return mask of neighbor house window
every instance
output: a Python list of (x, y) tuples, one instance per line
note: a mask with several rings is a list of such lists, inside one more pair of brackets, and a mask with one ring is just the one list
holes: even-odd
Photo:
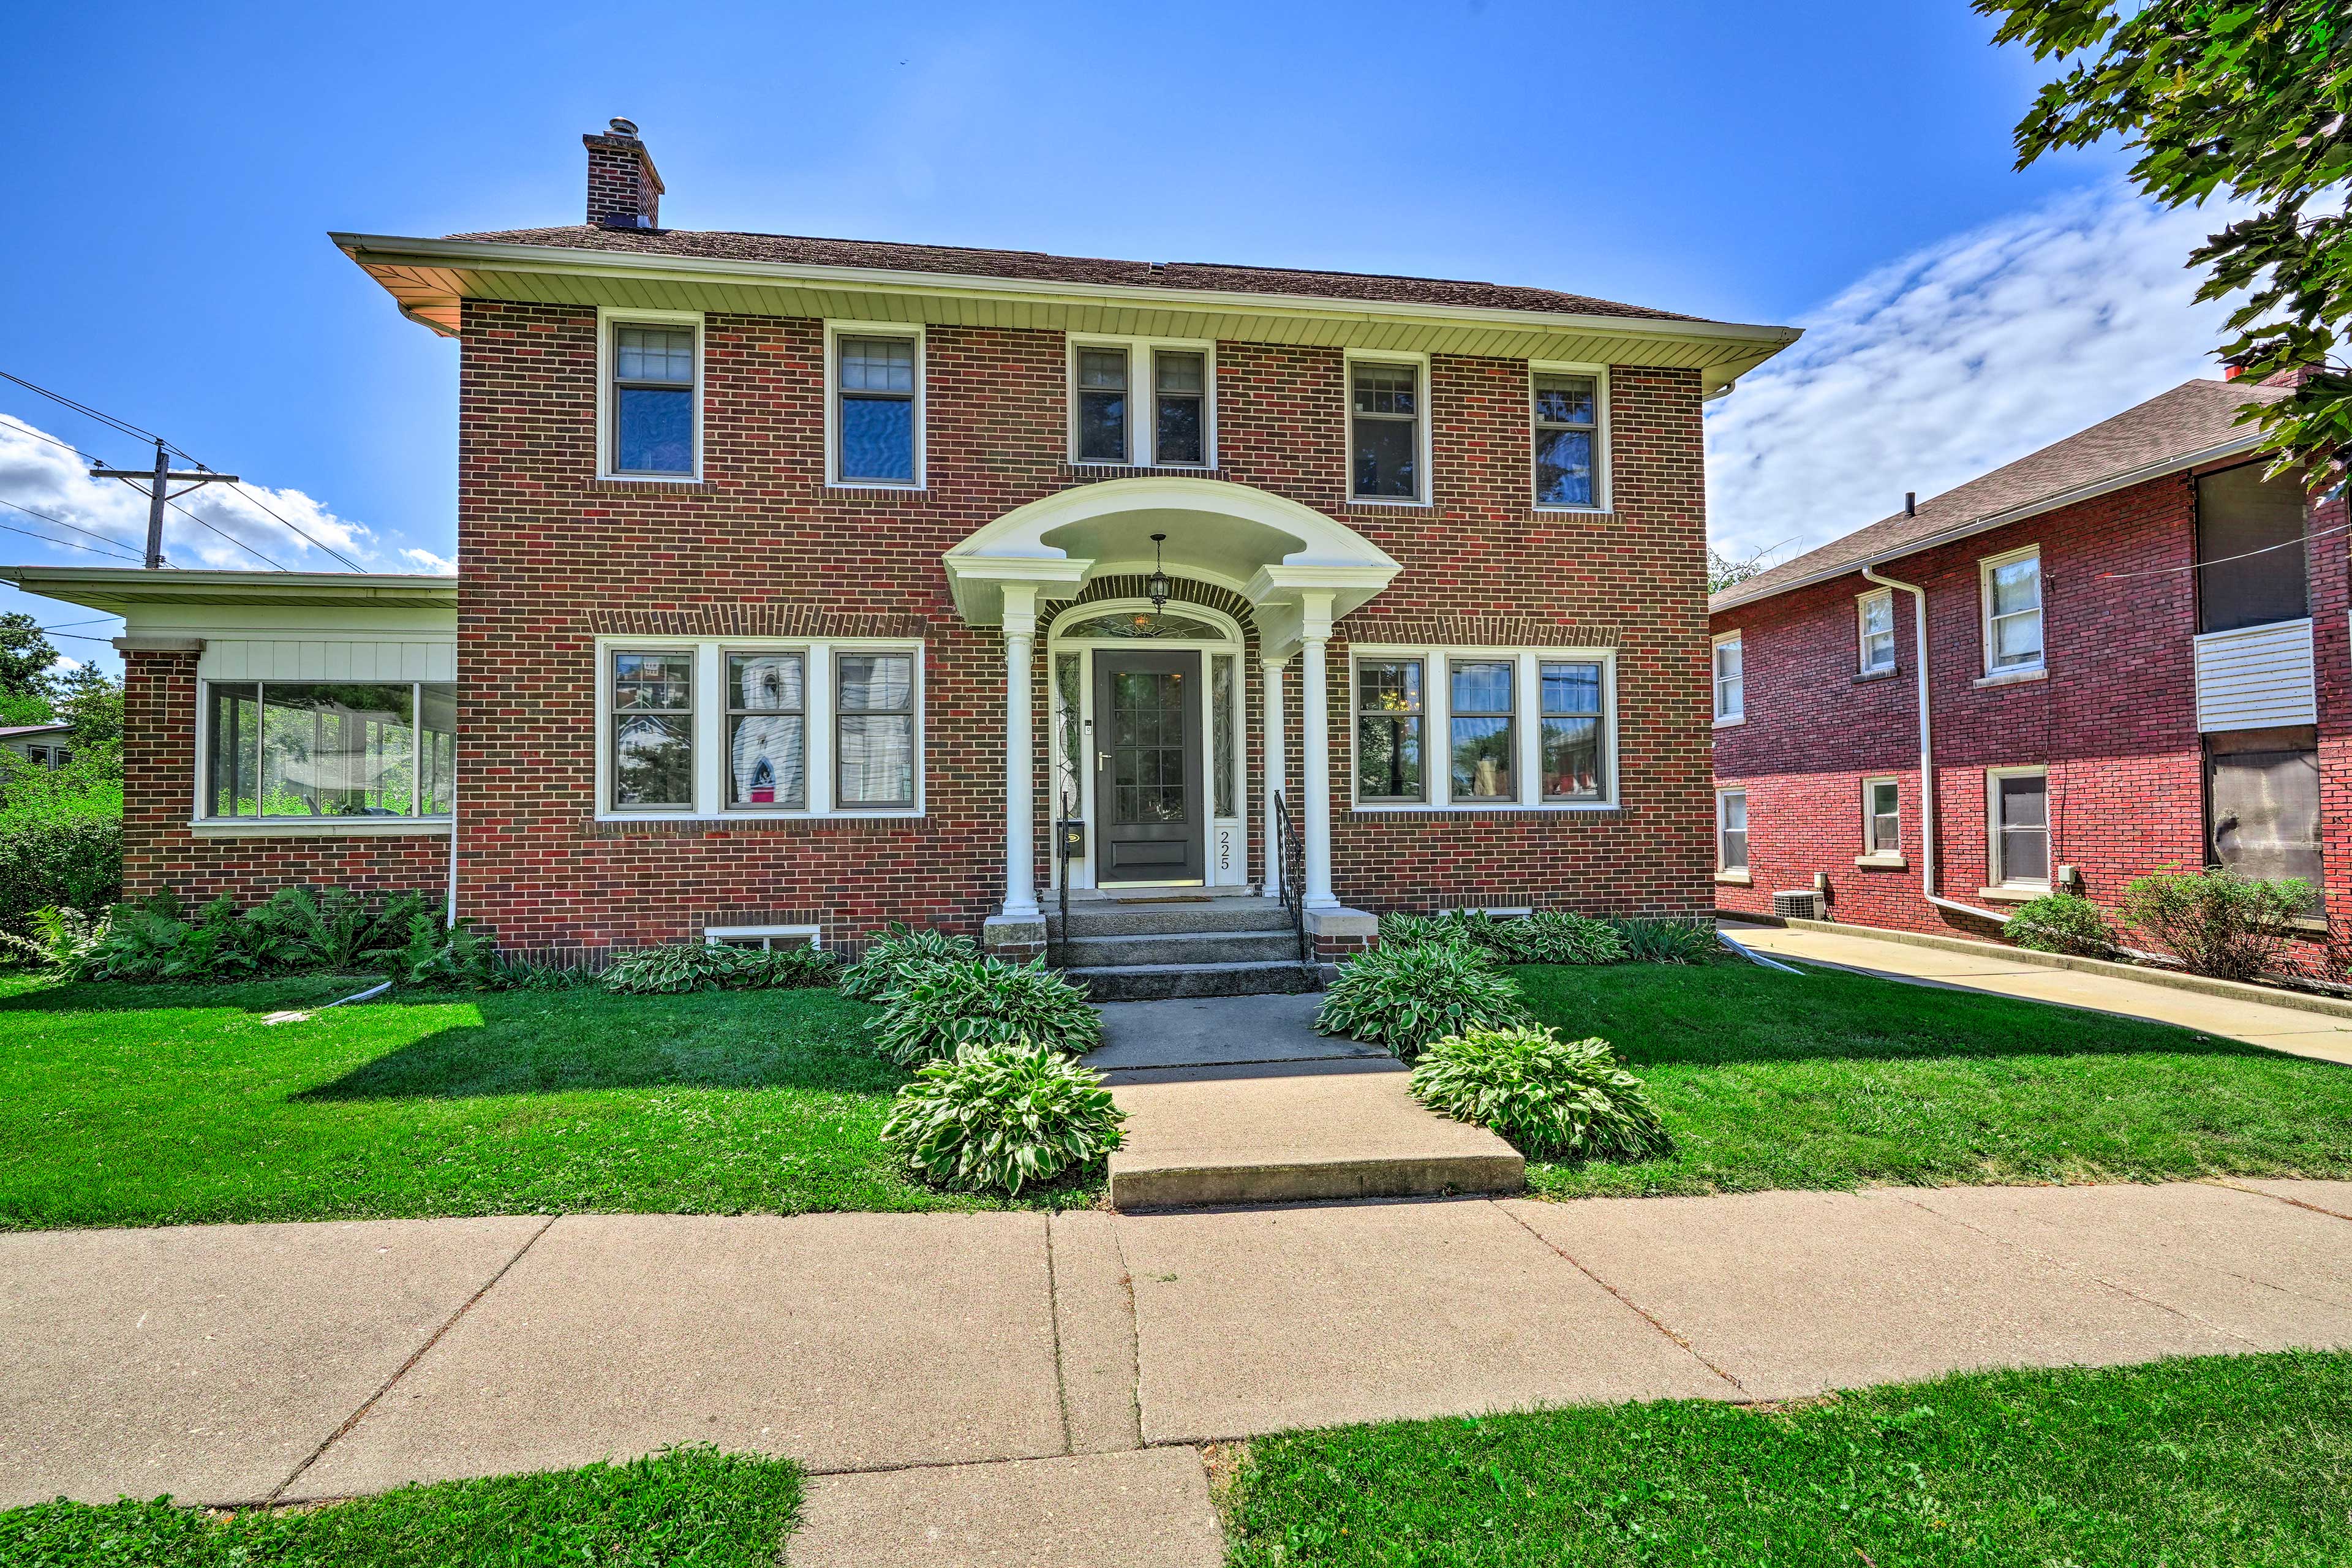
[(1540, 761), (1543, 798), (1548, 801), (1598, 801), (1605, 793), (1603, 702), (1603, 670), (1599, 662), (1544, 662), (1540, 665)]
[(1125, 464), (1129, 460), (1128, 426), (1129, 355), (1124, 348), (1082, 347), (1077, 353), (1078, 457), (1081, 461)]
[(1595, 376), (1539, 374), (1533, 378), (1533, 426), (1535, 494), (1538, 506), (1587, 508), (1598, 506), (1599, 396)]
[(911, 486), (918, 481), (919, 344), (915, 338), (845, 332), (835, 338), (836, 384), (835, 419), (836, 438), (835, 478), (840, 483)]
[(1713, 646), (1713, 716), (1718, 725), (1744, 720), (1744, 658), (1741, 634), (1735, 633), (1715, 638)]
[(800, 651), (728, 654), (728, 722), (729, 807), (801, 809), (806, 805), (805, 658)]
[(1724, 872), (1746, 872), (1748, 868), (1748, 826), (1747, 792), (1742, 788), (1717, 792), (1717, 870)]
[(2204, 740), (2210, 861), (2253, 880), (2299, 879), (2309, 884), (2315, 901), (2322, 889), (2321, 778), (2315, 726), (2206, 733)]
[(1417, 364), (1358, 362), (1350, 365), (1351, 396), (1352, 496), (1361, 500), (1415, 500), (1421, 499), (1421, 422), (1420, 368)]
[(913, 656), (903, 653), (843, 652), (837, 656), (836, 801), (843, 807), (909, 806), (915, 800), (915, 689)]
[(1449, 664), (1450, 779), (1452, 798), (1456, 801), (1505, 801), (1517, 798), (1514, 784), (1516, 755), (1514, 711), (1515, 664), (1514, 660), (1455, 660)]
[(1424, 798), (1423, 773), (1423, 661), (1417, 658), (1364, 658), (1357, 662), (1357, 797), (1363, 801), (1419, 802)]
[(1996, 770), (1988, 774), (1989, 812), (1990, 830), (1990, 862), (1994, 886), (2043, 889), (2049, 885), (2050, 855), (2047, 777), (2044, 769)]
[(1892, 590), (1882, 589), (1860, 595), (1857, 603), (1859, 658), (1859, 672), (1864, 674), (1885, 673), (1895, 669), (1896, 662)]
[(214, 681), (205, 685), (204, 815), (209, 819), (283, 818), (403, 818), (446, 816), (450, 811), (456, 735), (454, 687), (444, 682), (360, 683)]
[(1980, 562), (1987, 675), (2040, 668), (2043, 662), (2042, 584), (2038, 548), (2031, 548)]
[(612, 800), (615, 806), (625, 809), (690, 809), (694, 803), (693, 731), (694, 655), (686, 649), (653, 652), (615, 652), (612, 657)]
[(1898, 782), (1891, 777), (1864, 781), (1864, 850), (1867, 855), (1892, 857), (1901, 852)]
[(1206, 357), (1202, 352), (1163, 350), (1153, 353), (1155, 398), (1153, 461), (1163, 466), (1198, 466), (1206, 463)]
[(2302, 483), (2294, 477), (2266, 478), (2263, 464), (2255, 463), (2200, 476), (2197, 481), (2197, 550), (2200, 569), (2196, 574), (2200, 633), (2211, 633), (2303, 618), (2310, 614), (2305, 536), (2306, 501)]
[(692, 326), (615, 323), (611, 328), (609, 420), (609, 472), (631, 476), (690, 477), (696, 472), (696, 331)]

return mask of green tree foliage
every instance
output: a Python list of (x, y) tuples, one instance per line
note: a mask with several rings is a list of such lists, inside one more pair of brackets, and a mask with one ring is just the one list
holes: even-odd
[(2245, 289), (2220, 353), (2257, 378), (2292, 370), (2305, 373), (2293, 395), (2244, 416), (2263, 426), (2275, 472), (2301, 467), (2323, 477), (2352, 455), (2352, 367), (2339, 352), (2352, 325), (2352, 228), (2340, 189), (2352, 175), (2352, 14), (2340, 0), (2147, 0), (2119, 16), (2116, 0), (1973, 0), (1977, 12), (1999, 19), (1996, 41), (2027, 45), (2038, 59), (2064, 61), (2063, 74), (2043, 88), (2015, 132), (2021, 169), (2053, 150), (2084, 148), (2116, 133), (2137, 154), (2131, 175), (2147, 194), (2171, 207), (2221, 195), (2256, 209), (2192, 250), (2188, 262), (2209, 269), (2198, 298), (2216, 300)]
[(78, 751), (121, 739), (123, 724), (123, 688), (121, 680), (87, 663), (51, 679), (49, 686), (48, 701), (53, 716), (72, 725), (68, 740)]
[(37, 618), (24, 612), (0, 613), (0, 694), (47, 697), (46, 674), (59, 658), (55, 647), (41, 632)]

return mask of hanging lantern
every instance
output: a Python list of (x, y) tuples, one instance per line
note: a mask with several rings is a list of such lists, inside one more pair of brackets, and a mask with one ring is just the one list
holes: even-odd
[(1161, 610), (1172, 594), (1172, 583), (1160, 565), (1160, 548), (1167, 536), (1165, 533), (1153, 533), (1150, 537), (1155, 546), (1155, 563), (1153, 571), (1147, 580), (1147, 593), (1153, 605), (1155, 614)]

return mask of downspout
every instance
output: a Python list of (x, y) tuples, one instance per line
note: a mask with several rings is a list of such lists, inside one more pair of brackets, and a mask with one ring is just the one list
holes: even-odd
[(1924, 588), (1882, 575), (1874, 563), (1864, 563), (1861, 574), (1866, 581), (1910, 595), (1914, 604), (1919, 743), (1922, 893), (1929, 905), (2005, 925), (2010, 916), (1945, 899), (1937, 892), (1937, 882), (1935, 794), (1927, 603)]

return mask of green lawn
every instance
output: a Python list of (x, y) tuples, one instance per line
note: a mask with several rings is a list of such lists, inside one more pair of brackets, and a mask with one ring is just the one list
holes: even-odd
[(1523, 967), (1511, 972), (1540, 1019), (1570, 1038), (1596, 1035), (1611, 1040), (1651, 1089), (1678, 1147), (1673, 1157), (1631, 1164), (1530, 1165), (1529, 1185), (1543, 1195), (1642, 1194), (1903, 1184), (2169, 1179), (2215, 1174), (2335, 1176), (2352, 1174), (2352, 1070), (2160, 1026), (2074, 1010), (1815, 969), (1796, 977), (1741, 963), (1696, 966)]
[[(0, 982), (0, 1228), (564, 1211), (784, 1212), (971, 1207), (987, 1201), (936, 1192), (906, 1179), (877, 1141), (892, 1092), (906, 1078), (866, 1045), (869, 1006), (826, 992), (761, 992), (621, 998), (593, 990), (478, 994), (342, 1007), (299, 1023), (265, 1024), (269, 1012), (318, 1005), (357, 988), (350, 980), (315, 979), (236, 986), (51, 986)], [(1041, 1203), (1090, 1202), (1100, 1184), (1097, 1180), (1025, 1199)]]
[(2297, 1568), (2352, 1561), (2352, 1355), (2294, 1353), (2183, 1360), (2128, 1369), (1979, 1373), (1872, 1390), (1781, 1412), (1686, 1401), (1285, 1434), (1253, 1444), (1229, 1494), (1234, 1568), (1637, 1565), (1721, 1564), (1725, 1568), (1920, 1568), (1939, 1563), (1980, 1568)]
[(212, 1516), (157, 1500), (97, 1507), (62, 1502), (0, 1512), (0, 1563), (82, 1568), (450, 1568), (458, 1564), (529, 1568), (773, 1568), (785, 1533), (798, 1521), (802, 1473), (793, 1462), (693, 1448), (614, 1466), (421, 1486), (315, 1510)]

